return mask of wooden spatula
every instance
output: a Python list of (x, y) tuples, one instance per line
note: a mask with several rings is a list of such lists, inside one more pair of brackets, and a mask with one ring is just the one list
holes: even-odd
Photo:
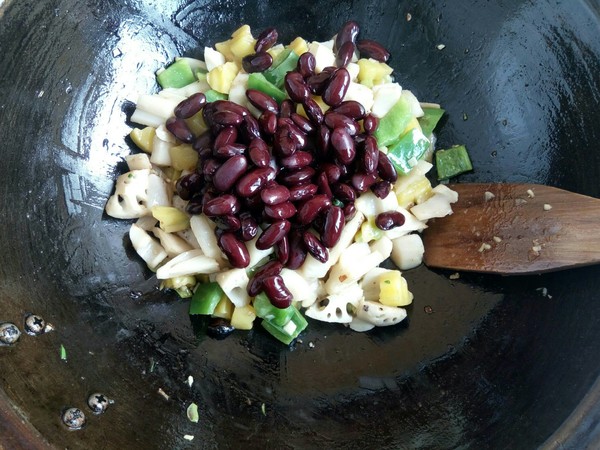
[(600, 200), (552, 187), (533, 184), (456, 184), (448, 186), (459, 193), (459, 201), (452, 205), (454, 213), (450, 216), (429, 221), (429, 226), (424, 233), (425, 254), (424, 261), (427, 266), (456, 270), (510, 275), (540, 273), (600, 263)]

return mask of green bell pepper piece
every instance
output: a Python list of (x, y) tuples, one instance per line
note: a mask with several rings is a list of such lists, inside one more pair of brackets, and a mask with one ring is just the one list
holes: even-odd
[(407, 174), (412, 169), (411, 160), (420, 160), (430, 147), (430, 141), (422, 134), (418, 128), (414, 128), (400, 137), (400, 139), (389, 147), (387, 155), (394, 166), (399, 173)]
[(254, 309), (257, 316), (266, 320), (278, 326), (283, 326), (293, 317), (295, 309), (292, 305), (284, 309), (278, 308), (272, 305), (266, 294), (260, 293), (255, 298), (253, 304)]
[(283, 88), (285, 77), (287, 73), (296, 69), (299, 57), (292, 49), (286, 49), (279, 53), (273, 61), (272, 66), (263, 72), (266, 79), (280, 89)]
[(424, 116), (420, 117), (418, 120), (424, 135), (429, 138), (433, 132), (439, 121), (446, 111), (440, 108), (425, 107), (423, 108)]
[(180, 88), (190, 84), (196, 81), (196, 78), (194, 73), (185, 59), (180, 59), (173, 63), (165, 69), (156, 74), (157, 80), (162, 88)]
[(193, 295), (190, 303), (189, 314), (194, 315), (200, 314), (203, 315), (209, 315), (213, 313), (217, 305), (224, 294), (224, 293), (218, 283), (214, 282), (204, 283), (199, 285)]
[(467, 150), (465, 146), (455, 146), (445, 150), (439, 150), (435, 153), (436, 161), (436, 166), (439, 180), (446, 179), (453, 177), (473, 169)]
[(287, 96), (285, 92), (266, 79), (262, 73), (250, 73), (248, 80), (248, 89), (254, 89), (262, 92), (270, 96), (274, 99), (279, 103), (286, 99)]
[(211, 89), (205, 92), (206, 102), (213, 102), (219, 100), (226, 100), (228, 99), (228, 95), (219, 92)]
[(289, 322), (294, 323), (296, 327), (292, 333), (288, 333), (284, 328), (286, 326), (279, 326), (267, 320), (263, 320), (262, 323), (263, 328), (284, 344), (289, 345), (308, 325), (307, 321), (297, 309), (292, 307), (295, 310)]
[(398, 140), (399, 136), (406, 128), (413, 117), (409, 103), (403, 96), (398, 101), (388, 112), (385, 116), (381, 118), (378, 126), (374, 134), (379, 146), (386, 146)]

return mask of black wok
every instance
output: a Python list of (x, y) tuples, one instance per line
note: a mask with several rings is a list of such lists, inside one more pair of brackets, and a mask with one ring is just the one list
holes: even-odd
[[(597, 0), (381, 1), (120, 1), (0, 1), (0, 320), (22, 324), (25, 313), (35, 312), (57, 327), (54, 332), (37, 337), (23, 336), (16, 346), (0, 348), (0, 447), (12, 448), (275, 448), (598, 448), (600, 411), (600, 268), (592, 267), (548, 275), (507, 279), (470, 275), (451, 281), (446, 273), (420, 268), (406, 273), (415, 296), (408, 323), (359, 335), (339, 326), (315, 323), (292, 350), (284, 347), (259, 330), (237, 333), (224, 341), (210, 340), (186, 313), (187, 303), (156, 289), (157, 282), (133, 253), (127, 238), (128, 223), (108, 218), (102, 211), (116, 175), (123, 171), (122, 157), (130, 152), (127, 119), (136, 93), (156, 89), (153, 72), (179, 54), (201, 56), (202, 47), (224, 39), (243, 22), (258, 30), (275, 25), (286, 43), (298, 34), (317, 40), (328, 39), (348, 18), (360, 21), (363, 36), (379, 40), (390, 49), (398, 80), (421, 99), (441, 103), (449, 113), (439, 132), (440, 147), (462, 142), (469, 147), (476, 170), (459, 181), (500, 181), (545, 183), (596, 197), (600, 196), (600, 118), (600, 5)], [(74, 405), (88, 413), (87, 427), (71, 433), (60, 423), (61, 410)], [(116, 401), (104, 415), (94, 417), (84, 404), (92, 392), (102, 392)], [(199, 405), (200, 423), (189, 423), (185, 411), (192, 400)], [(58, 357), (61, 343), (67, 351), (67, 362)], [(190, 374), (196, 379), (191, 389), (185, 382)], [(185, 433), (196, 436), (193, 442), (183, 440)]]

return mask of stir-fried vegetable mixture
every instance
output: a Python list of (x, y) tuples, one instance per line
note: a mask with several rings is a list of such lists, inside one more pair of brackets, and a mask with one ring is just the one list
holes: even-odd
[[(308, 326), (306, 318), (344, 324), (357, 331), (396, 324), (404, 319), (413, 296), (401, 271), (421, 265), (424, 248), (419, 232), (426, 228), (427, 220), (451, 214), (457, 194), (441, 184), (433, 188), (427, 176), (434, 153), (433, 132), (444, 111), (436, 104), (421, 104), (414, 95), (394, 80), (388, 51), (375, 41), (359, 38), (359, 25), (348, 21), (329, 42), (312, 42), (298, 37), (286, 45), (279, 43), (276, 29), (270, 27), (255, 38), (247, 24), (236, 30), (228, 40), (204, 49), (204, 61), (182, 57), (157, 73), (160, 93), (139, 95), (131, 121), (144, 127), (132, 130), (130, 136), (141, 152), (125, 157), (130, 171), (118, 177), (115, 190), (105, 207), (108, 214), (120, 219), (137, 219), (128, 232), (132, 245), (160, 281), (162, 288), (176, 290), (182, 298), (190, 298), (190, 315), (211, 315), (228, 329), (250, 330), (258, 319), (265, 330), (288, 345)], [(437, 174), (442, 180), (472, 169), (464, 146), (436, 152)], [(389, 257), (399, 269), (394, 270), (378, 267)]]

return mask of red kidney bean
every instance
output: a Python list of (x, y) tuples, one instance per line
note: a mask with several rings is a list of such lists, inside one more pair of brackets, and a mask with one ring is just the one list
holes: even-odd
[(340, 179), (341, 178), (345, 178), (349, 175), (350, 171), (349, 166), (341, 163), (342, 162), (336, 161), (335, 162), (335, 163), (338, 167), (340, 171), (341, 175)]
[(289, 243), (289, 257), (286, 265), (289, 269), (293, 270), (297, 269), (302, 266), (306, 258), (307, 254), (302, 237), (302, 233), (298, 230), (292, 230), (289, 235), (288, 239)]
[(248, 214), (241, 218), (240, 238), (244, 241), (248, 241), (253, 239), (257, 235), (258, 231), (258, 226), (254, 218)]
[(285, 285), (283, 278), (278, 275), (265, 278), (262, 283), (263, 289), (273, 306), (277, 308), (284, 309), (290, 306), (293, 298), (292, 295)]
[(288, 188), (284, 186), (277, 184), (273, 184), (265, 188), (260, 192), (260, 196), (263, 202), (267, 205), (276, 205), (281, 203), (286, 202), (290, 199), (290, 192)]
[(311, 92), (315, 95), (322, 95), (331, 77), (332, 71), (324, 70), (318, 74), (311, 75), (305, 80)]
[(394, 166), (390, 160), (385, 153), (379, 151), (377, 170), (380, 177), (384, 180), (388, 181), (392, 183), (396, 182), (398, 177), (397, 172)]
[(271, 167), (266, 167), (262, 168), (257, 168), (247, 173), (240, 178), (236, 185), (236, 192), (243, 197), (251, 197), (256, 193), (257, 193), (269, 182), (275, 179), (276, 171)]
[(225, 194), (220, 196), (213, 198), (205, 202), (203, 207), (203, 211), (208, 217), (212, 216), (235, 215), (239, 210), (240, 205), (239, 200), (234, 196), (229, 194)]
[(303, 107), (305, 111), (307, 116), (312, 123), (317, 124), (321, 124), (323, 120), (323, 112), (321, 108), (315, 100), (311, 98), (307, 98), (303, 103)]
[(339, 167), (335, 164), (331, 163), (322, 163), (319, 168), (327, 175), (327, 179), (330, 184), (336, 183), (340, 179), (341, 175), (341, 171)]
[(275, 249), (277, 260), (282, 264), (287, 264), (289, 257), (289, 241), (287, 236), (284, 236), (284, 238), (276, 244)]
[(272, 56), (266, 52), (256, 52), (256, 53), (247, 55), (242, 58), (242, 67), (247, 73), (251, 73), (262, 72), (272, 66), (273, 60)]
[(322, 159), (326, 158), (329, 153), (330, 144), (331, 136), (331, 130), (327, 126), (322, 124), (318, 126), (316, 139), (315, 144), (316, 149), (320, 158)]
[(367, 174), (357, 173), (351, 176), (351, 181), (352, 185), (357, 191), (361, 193), (366, 192), (376, 181), (378, 177), (374, 174)]
[(299, 57), (297, 65), (297, 71), (305, 78), (312, 76), (315, 72), (316, 60), (313, 54), (309, 52), (305, 52)]
[(192, 196), (188, 202), (185, 209), (187, 213), (195, 215), (202, 213), (203, 205), (203, 200), (204, 194), (198, 193)]
[(382, 199), (386, 198), (389, 194), (391, 190), (391, 183), (387, 181), (382, 180), (382, 181), (377, 182), (371, 186), (371, 190), (377, 197)]
[(309, 166), (298, 169), (288, 170), (282, 170), (279, 174), (277, 179), (287, 186), (293, 186), (309, 182), (315, 174), (315, 169)]
[(192, 172), (179, 178), (176, 183), (176, 189), (177, 195), (184, 200), (190, 200), (192, 196), (200, 191), (204, 185), (204, 178), (200, 174), (196, 172)]
[(252, 277), (247, 285), (246, 289), (249, 296), (254, 297), (260, 293), (263, 288), (262, 286), (264, 279), (273, 276), (279, 275), (283, 268), (283, 264), (278, 261), (269, 261), (264, 265), (257, 270)]
[(351, 118), (343, 114), (332, 111), (328, 111), (324, 117), (324, 121), (326, 125), (332, 129), (339, 128), (345, 128), (352, 137), (357, 134), (359, 130), (359, 125)]
[(212, 117), (212, 121), (214, 124), (221, 125), (225, 127), (232, 126), (238, 126), (242, 123), (243, 117), (240, 115), (232, 111), (219, 111), (214, 113)]
[(257, 53), (266, 51), (272, 47), (277, 41), (278, 37), (278, 32), (273, 26), (262, 31), (257, 38), (254, 49)]
[(354, 142), (351, 136), (345, 128), (335, 128), (331, 134), (331, 143), (337, 157), (341, 163), (346, 165), (351, 163), (353, 161), (356, 154)]
[(308, 134), (312, 133), (315, 129), (315, 126), (308, 119), (297, 113), (292, 113), (291, 118), (294, 124), (305, 133)]
[(375, 116), (369, 114), (364, 117), (363, 122), (363, 127), (365, 131), (368, 135), (372, 135), (376, 130), (379, 124), (379, 119)]
[(214, 156), (221, 158), (231, 158), (235, 156), (239, 156), (244, 154), (246, 150), (246, 146), (239, 144), (226, 144), (226, 145), (219, 147), (213, 152)]
[(212, 178), (215, 173), (221, 165), (221, 163), (215, 159), (211, 158), (204, 160), (202, 164), (202, 170), (203, 174), (207, 179), (211, 179), (212, 181)]
[(296, 143), (296, 148), (300, 149), (305, 148), (307, 143), (306, 134), (290, 120), (290, 123), (284, 127), (287, 131), (289, 137)]
[(318, 187), (318, 192), (322, 194), (327, 196), (329, 199), (333, 198), (333, 195), (325, 172), (322, 172), (318, 175), (316, 183)]
[(259, 109), (262, 112), (269, 111), (275, 114), (279, 114), (279, 107), (276, 101), (270, 96), (258, 90), (248, 89), (246, 92), (246, 96), (252, 105)]
[(309, 183), (307, 184), (302, 184), (294, 186), (289, 188), (290, 197), (289, 200), (294, 202), (306, 200), (313, 197), (317, 192), (318, 188), (315, 184)]
[(246, 158), (241, 155), (237, 155), (230, 158), (221, 165), (214, 174), (213, 181), (213, 185), (218, 191), (225, 192), (232, 188), (236, 181), (246, 172), (248, 165)]
[(227, 127), (220, 131), (215, 139), (212, 147), (216, 150), (220, 147), (230, 144), (234, 144), (237, 140), (238, 134), (237, 128), (233, 127)]
[(212, 148), (203, 148), (198, 151), (198, 153), (199, 159), (197, 165), (202, 165), (202, 162), (207, 159), (213, 156), (213, 152)]
[(323, 263), (327, 262), (329, 255), (327, 248), (323, 244), (314, 234), (309, 231), (305, 231), (303, 234), (303, 240), (306, 247), (308, 251), (314, 258)]
[(354, 202), (357, 196), (355, 191), (352, 187), (347, 184), (343, 183), (337, 183), (332, 186), (332, 191), (335, 197), (345, 203), (350, 202)]
[(342, 102), (347, 92), (351, 80), (348, 70), (342, 67), (337, 69), (331, 76), (324, 91), (323, 90), (322, 98), (325, 103), (330, 106), (337, 106)]
[(247, 267), (250, 261), (249, 253), (244, 243), (237, 239), (234, 233), (230, 232), (224, 232), (218, 239), (219, 245), (227, 257), (232, 266), (236, 268), (243, 268)]
[(363, 165), (366, 173), (375, 173), (377, 169), (379, 160), (379, 150), (377, 146), (377, 140), (372, 136), (368, 136), (364, 142)]
[(259, 250), (265, 250), (271, 247), (281, 240), (286, 235), (287, 235), (291, 227), (291, 223), (287, 220), (279, 220), (270, 224), (263, 232), (259, 237), (256, 242), (256, 248)]
[(403, 214), (397, 211), (390, 211), (381, 213), (376, 216), (375, 221), (376, 226), (382, 230), (386, 231), (402, 225), (405, 223), (405, 218)]
[(212, 148), (212, 135), (209, 131), (205, 131), (207, 132), (202, 133), (194, 142), (192, 146), (194, 150), (199, 151), (206, 148)]
[(258, 121), (251, 115), (246, 115), (248, 116), (244, 116), (243, 121), (240, 128), (244, 142), (248, 142), (255, 138), (262, 138)]
[(304, 167), (309, 165), (313, 161), (313, 157), (312, 153), (307, 152), (298, 150), (293, 155), (280, 159), (279, 162), (280, 165), (287, 169), (295, 169)]
[(194, 140), (194, 136), (192, 132), (189, 128), (184, 120), (176, 117), (170, 117), (166, 122), (166, 127), (169, 132), (179, 140), (185, 143), (192, 143)]
[(295, 141), (289, 136), (288, 130), (284, 129), (279, 129), (275, 137), (273, 144), (273, 149), (276, 154), (281, 157), (291, 156), (297, 149), (297, 145)]
[(178, 118), (182, 119), (186, 119), (191, 117), (199, 112), (206, 103), (206, 98), (204, 94), (200, 92), (192, 95), (178, 104), (174, 111), (174, 115)]
[(277, 127), (277, 115), (269, 111), (264, 111), (266, 112), (262, 113), (258, 120), (260, 128), (263, 133), (267, 135), (272, 135), (276, 133)]
[(250, 143), (248, 149), (248, 155), (253, 164), (254, 164), (258, 167), (268, 167), (270, 162), (271, 156), (267, 144), (263, 140), (258, 138), (254, 138)]
[(335, 112), (342, 114), (351, 118), (355, 120), (362, 120), (365, 116), (365, 110), (363, 105), (357, 101), (351, 100), (347, 101), (344, 101), (331, 110)]
[(354, 202), (353, 202), (346, 204), (343, 209), (344, 214), (346, 222), (353, 219), (356, 213), (356, 208)]
[(337, 67), (346, 67), (348, 63), (352, 60), (356, 48), (354, 43), (350, 41), (346, 41), (337, 51), (336, 62)]
[(384, 63), (389, 60), (390, 54), (381, 44), (375, 41), (367, 39), (357, 41), (357, 47), (360, 53), (361, 57), (366, 58), (371, 58)]
[(343, 25), (338, 33), (337, 33), (335, 41), (335, 49), (340, 49), (344, 43), (349, 42), (355, 42), (360, 29), (358, 23), (354, 21), (348, 21)]
[(292, 113), (295, 112), (295, 108), (294, 104), (291, 100), (287, 99), (286, 99), (281, 102), (280, 109), (279, 117), (284, 118), (290, 118)]
[(310, 96), (310, 91), (303, 78), (301, 74), (297, 72), (288, 72), (285, 77), (284, 84), (287, 93), (292, 101), (297, 103), (301, 103)]
[(214, 112), (223, 112), (227, 111), (232, 112), (238, 115), (243, 117), (250, 114), (248, 109), (238, 104), (228, 100), (218, 100), (207, 105), (213, 105)]
[(345, 219), (343, 211), (340, 207), (333, 206), (326, 212), (323, 230), (321, 234), (321, 241), (326, 247), (331, 248), (336, 245), (340, 238), (345, 224)]
[(216, 223), (218, 229), (226, 231), (230, 231), (235, 232), (241, 228), (241, 221), (236, 217), (232, 215), (228, 215), (224, 216), (216, 216), (211, 219)]
[(331, 200), (325, 195), (321, 194), (317, 195), (303, 203), (298, 210), (296, 218), (298, 223), (302, 225), (306, 225), (311, 223), (314, 221), (318, 214), (327, 210), (331, 205)]
[(296, 208), (291, 202), (287, 201), (274, 205), (265, 205), (264, 210), (266, 216), (272, 219), (280, 220), (284, 219), (288, 219), (292, 217), (296, 214)]

